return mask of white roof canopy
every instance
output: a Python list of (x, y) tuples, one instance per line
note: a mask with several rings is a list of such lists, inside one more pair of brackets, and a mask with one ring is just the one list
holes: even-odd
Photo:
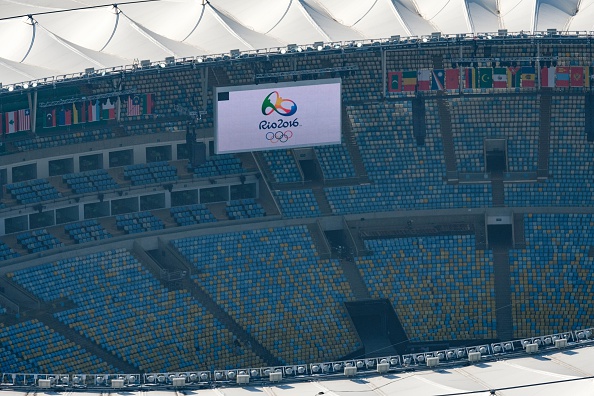
[(0, 39), (3, 44), (0, 48), (0, 82), (7, 84), (24, 81), (25, 76), (36, 76), (43, 71), (49, 76), (80, 72), (88, 68), (114, 67), (132, 64), (135, 60), (159, 61), (171, 56), (178, 58), (209, 54), (228, 53), (231, 49), (248, 50), (281, 47), (291, 44), (303, 44), (385, 38), (395, 35), (418, 36), (439, 32), (445, 34), (494, 32), (501, 28), (513, 32), (534, 32), (555, 28), (560, 31), (589, 31), (594, 29), (594, 0), (348, 0), (156, 0), (144, 2), (123, 2), (116, 5), (103, 0), (0, 0)]

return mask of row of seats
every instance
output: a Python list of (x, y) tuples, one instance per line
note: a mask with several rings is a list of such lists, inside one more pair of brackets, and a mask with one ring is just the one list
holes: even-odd
[(281, 210), (284, 217), (289, 218), (296, 218), (317, 217), (321, 215), (321, 212), (317, 201), (314, 195), (313, 190), (309, 189), (303, 189), (299, 190), (276, 190), (275, 194)]
[(344, 178), (352, 178), (356, 176), (349, 151), (345, 144), (338, 145), (320, 146), (315, 148), (316, 157), (321, 168), (324, 179), (328, 180)]
[(115, 249), (72, 258), (63, 259), (9, 273), (7, 276), (43, 301), (49, 302), (59, 299), (70, 299), (75, 307), (53, 314), (58, 320), (115, 356), (145, 372), (173, 372), (194, 370), (198, 368), (208, 370), (243, 367), (262, 367), (265, 363), (248, 348), (237, 349), (233, 344), (234, 335), (186, 291), (167, 289), (125, 249)]
[(264, 208), (252, 198), (248, 199), (234, 200), (228, 202), (225, 208), (227, 216), (230, 220), (243, 219), (249, 218), (264, 217), (266, 214)]
[(169, 210), (171, 215), (179, 226), (183, 226), (206, 223), (216, 222), (217, 220), (210, 210), (203, 204), (194, 204), (183, 206), (173, 207)]
[(270, 228), (178, 239), (171, 242), (173, 247), (197, 269), (194, 279), (232, 318), (276, 356), (286, 363), (291, 362), (296, 364), (314, 361), (337, 359), (357, 350), (361, 345), (343, 304), (353, 298), (352, 292), (337, 260), (323, 260), (319, 258), (311, 236), (306, 226)]
[(139, 212), (125, 214), (116, 216), (116, 225), (118, 229), (122, 230), (127, 234), (131, 234), (164, 229), (165, 226), (162, 220), (153, 215), (149, 211)]
[(26, 181), (6, 184), (6, 191), (21, 204), (29, 204), (56, 199), (62, 196), (53, 185), (51, 185), (47, 179), (35, 179)]
[(62, 242), (54, 236), (50, 234), (44, 229), (39, 229), (37, 230), (29, 231), (17, 235), (17, 242), (25, 249), (30, 253), (34, 253), (43, 251), (55, 248), (65, 246)]
[(193, 169), (194, 174), (198, 177), (209, 177), (226, 175), (239, 174), (244, 172), (240, 159), (230, 154), (223, 154), (219, 155), (212, 155), (205, 163), (198, 166)]
[(105, 169), (100, 169), (84, 172), (66, 174), (62, 176), (63, 181), (72, 189), (73, 193), (78, 194), (89, 193), (116, 189), (119, 187), (117, 183)]
[(132, 181), (132, 185), (142, 185), (174, 181), (178, 179), (176, 167), (168, 164), (165, 160), (158, 162), (152, 162), (145, 164), (141, 164), (129, 165), (124, 167), (124, 177)]
[(277, 150), (262, 151), (262, 154), (266, 162), (268, 168), (272, 173), (275, 182), (282, 183), (293, 183), (303, 181), (295, 159), (290, 150), (282, 150)]
[(9, 246), (4, 243), (4, 242), (0, 241), (0, 261), (8, 260), (14, 258), (21, 256)]
[(89, 242), (97, 240), (107, 239), (113, 236), (108, 232), (99, 224), (97, 220), (85, 220), (85, 221), (76, 223), (68, 224), (64, 227), (65, 231), (69, 236), (70, 238), (74, 240), (76, 244)]
[(101, 128), (103, 129), (78, 131), (70, 133), (65, 133), (54, 135), (42, 136), (34, 138), (15, 141), (11, 143), (16, 147), (18, 151), (26, 151), (45, 148), (60, 147), (68, 145), (107, 139), (115, 137), (115, 134), (108, 128)]

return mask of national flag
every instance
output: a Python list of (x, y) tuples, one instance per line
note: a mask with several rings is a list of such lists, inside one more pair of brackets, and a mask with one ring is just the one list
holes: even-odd
[(550, 88), (555, 87), (555, 67), (542, 67), (540, 73), (540, 86), (544, 88)]
[(62, 107), (57, 113), (57, 125), (60, 126), (65, 126), (66, 124), (66, 112), (64, 107)]
[(154, 101), (153, 99), (154, 95), (151, 93), (147, 94), (143, 97), (142, 115), (143, 114), (153, 114)]
[(569, 67), (561, 66), (557, 66), (556, 69), (556, 75), (555, 86), (558, 87), (569, 87), (570, 85), (570, 69)]
[(523, 66), (521, 69), (521, 87), (526, 88), (531, 88), (535, 87), (535, 80), (536, 76), (535, 69), (533, 66)]
[(432, 71), (431, 90), (444, 90), (445, 86), (445, 71), (442, 69), (434, 69)]
[(431, 70), (429, 69), (422, 69), (418, 71), (418, 78), (417, 76), (418, 84), (418, 90), (421, 91), (429, 91), (431, 88)]
[(87, 108), (87, 120), (88, 122), (92, 122), (99, 121), (100, 119), (100, 102), (96, 100), (93, 102), (94, 101), (89, 101)]
[(584, 67), (576, 67), (572, 66), (571, 68), (570, 66), (570, 86), (573, 87), (584, 87)]
[(140, 115), (141, 109), (141, 101), (139, 95), (133, 95), (135, 96), (130, 96), (128, 97), (127, 108), (127, 116), (136, 116)]
[(20, 109), (22, 110), (18, 110), (18, 114), (17, 118), (18, 120), (18, 124), (17, 131), (22, 131), (31, 130), (31, 126), (30, 109)]
[(72, 125), (72, 110), (69, 105), (68, 107), (65, 108), (65, 125), (70, 126), (68, 125)]
[(477, 79), (476, 76), (476, 70), (473, 68), (468, 68), (464, 69), (464, 88), (476, 88)]
[(75, 124), (79, 124), (80, 122), (79, 113), (79, 108), (77, 107), (77, 103), (73, 103), (72, 106), (72, 123)]
[(403, 91), (415, 91), (417, 86), (417, 71), (404, 71), (403, 74)]
[(520, 87), (520, 77), (521, 75), (520, 68), (516, 66), (512, 66), (507, 68), (507, 75), (508, 87), (513, 87), (511, 88)]
[(46, 128), (55, 127), (56, 125), (56, 112), (55, 108), (46, 108), (45, 115), (45, 120), (44, 127)]
[(493, 69), (489, 67), (480, 67), (482, 68), (478, 68), (478, 86), (481, 88), (492, 88), (493, 86)]
[(446, 90), (456, 90), (460, 88), (460, 73), (459, 69), (455, 68), (457, 69), (446, 69), (445, 72), (445, 86)]
[(508, 86), (507, 69), (504, 67), (497, 67), (493, 69), (493, 88), (507, 88)]
[(389, 72), (388, 75), (388, 92), (398, 92), (402, 91), (402, 72)]
[(5, 133), (9, 134), (17, 132), (17, 125), (18, 111), (11, 111), (13, 112), (9, 112), (5, 113)]
[(106, 120), (115, 119), (115, 105), (111, 100), (110, 98), (107, 98), (106, 102), (102, 105), (102, 113), (101, 118)]

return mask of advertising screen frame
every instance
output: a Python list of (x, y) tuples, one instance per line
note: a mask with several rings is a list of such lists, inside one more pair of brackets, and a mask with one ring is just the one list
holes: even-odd
[[(342, 140), (342, 80), (339, 78), (330, 78), (328, 79), (312, 80), (293, 82), (274, 83), (233, 86), (216, 87), (214, 97), (214, 146), (216, 154), (239, 153), (244, 152), (261, 151), (330, 145), (341, 144)], [(234, 148), (230, 149), (221, 138), (219, 122), (220, 109), (219, 108), (219, 99), (221, 94), (232, 95), (233, 92), (238, 92), (262, 90), (273, 90), (285, 88), (295, 89), (299, 90), (300, 87), (307, 87), (327, 85), (330, 84), (336, 85), (338, 89), (338, 103), (331, 104), (337, 107), (338, 114), (335, 128), (339, 129), (333, 133), (329, 132), (328, 135), (316, 135), (317, 138), (325, 137), (314, 142), (306, 143), (300, 142), (294, 143), (288, 142), (274, 146), (255, 145), (251, 147)]]

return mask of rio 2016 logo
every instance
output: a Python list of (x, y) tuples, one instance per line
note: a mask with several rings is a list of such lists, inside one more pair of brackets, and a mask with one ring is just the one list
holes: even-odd
[(275, 112), (282, 116), (288, 117), (294, 115), (297, 111), (297, 106), (295, 102), (289, 99), (282, 98), (277, 91), (273, 91), (265, 98), (262, 104), (262, 113), (265, 115), (269, 115)]

